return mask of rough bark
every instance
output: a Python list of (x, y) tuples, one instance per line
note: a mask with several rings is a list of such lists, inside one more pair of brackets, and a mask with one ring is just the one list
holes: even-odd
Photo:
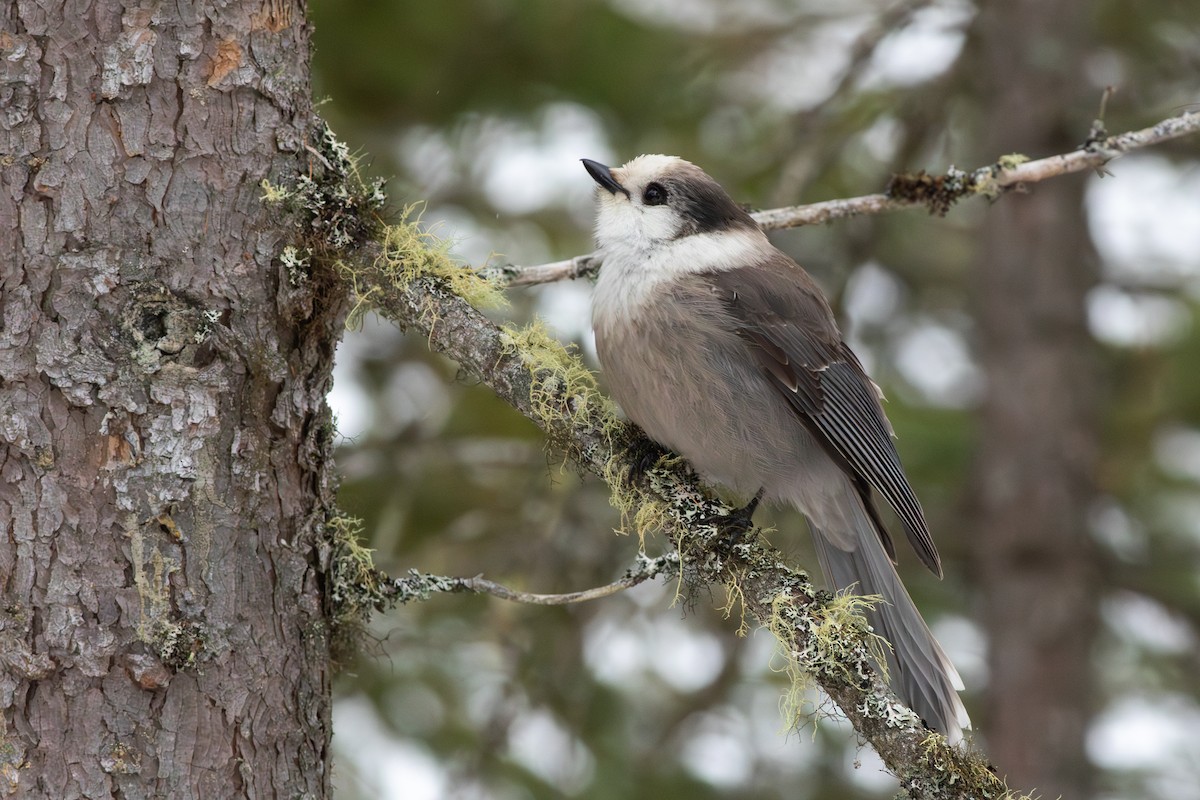
[[(1086, 294), (1097, 281), (1097, 264), (1084, 219), (1082, 180), (1069, 178), (1045, 184), (1026, 197), (1012, 196), (990, 210), (983, 223), (973, 281), (980, 351), (987, 382), (973, 492), (976, 528), (971, 537), (989, 646), (988, 706), (981, 720), (991, 758), (1015, 785), (1034, 787), (1045, 797), (1086, 798), (1090, 789), (1084, 736), (1091, 716), (1091, 653), (1098, 626), (1097, 556), (1087, 530), (1099, 439), (1095, 403), (1099, 365), (1086, 322)], [(1081, 91), (1088, 5), (1080, 0), (990, 2), (979, 17), (976, 38), (980, 97), (989, 98), (983, 152), (1061, 153), (1077, 145), (1087, 127), (1093, 97)]]
[(306, 170), (309, 129), (308, 38), (302, 4), (283, 1), (130, 5), (112, 0), (35, 3), (21, 0), (0, 9), (0, 320), (0, 709), (0, 796), (63, 798), (325, 797), (329, 790), (329, 653), (318, 526), (331, 499), (327, 461), (330, 427), (325, 398), (340, 320), (328, 293), (323, 308), (290, 282), (278, 262), (282, 233), (260, 200), (262, 178)]

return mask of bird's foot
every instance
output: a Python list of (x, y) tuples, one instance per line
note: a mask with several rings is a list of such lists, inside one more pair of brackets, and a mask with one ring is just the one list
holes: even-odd
[(654, 467), (669, 452), (652, 440), (643, 435), (637, 437), (628, 449), (631, 465), (626, 478), (627, 485), (634, 486), (642, 482), (648, 471)]
[(760, 489), (750, 501), (744, 506), (719, 517), (715, 517), (711, 520), (719, 529), (723, 535), (721, 541), (721, 547), (726, 550), (730, 549), (741, 541), (744, 536), (753, 528), (753, 516), (765, 493), (765, 487)]

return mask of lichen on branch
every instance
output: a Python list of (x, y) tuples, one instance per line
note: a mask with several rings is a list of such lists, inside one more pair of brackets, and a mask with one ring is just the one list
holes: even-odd
[[(325, 238), (319, 258), (336, 263), (340, 277), (362, 304), (426, 340), (431, 349), (447, 356), (546, 432), (548, 439), (584, 468), (610, 483), (616, 505), (641, 533), (655, 526), (665, 534), (678, 553), (678, 572), (685, 584), (725, 586), (759, 625), (772, 629), (796, 666), (820, 685), (899, 778), (910, 798), (998, 797), (1008, 790), (979, 755), (952, 746), (906, 711), (870, 664), (879, 659), (878, 642), (859, 613), (862, 599), (852, 601), (815, 590), (805, 573), (793, 569), (760, 537), (751, 534), (732, 546), (725, 538), (721, 520), (733, 510), (702, 485), (681, 460), (666, 458), (646, 469), (634, 463), (640, 432), (620, 420), (583, 362), (536, 324), (528, 328), (501, 327), (480, 312), (481, 298), (493, 297), (494, 284), (483, 292), (468, 268), (447, 263), (449, 255), (426, 234), (378, 223), (369, 227), (372, 235), (335, 247)], [(368, 586), (359, 609), (371, 607), (377, 594), (370, 588), (378, 573), (364, 564), (362, 551), (348, 548), (342, 556), (351, 560), (342, 575), (367, 574)], [(414, 576), (417, 597), (444, 590), (470, 590), (447, 579)], [(404, 215), (395, 225), (413, 225)], [(330, 227), (312, 223), (311, 231)]]

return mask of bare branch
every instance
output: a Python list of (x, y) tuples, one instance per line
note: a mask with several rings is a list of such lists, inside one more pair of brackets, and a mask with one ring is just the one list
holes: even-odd
[[(1145, 129), (1102, 138), (1093, 138), (1074, 152), (1031, 161), (1009, 156), (969, 173), (951, 168), (945, 175), (931, 176), (923, 174), (894, 176), (888, 192), (754, 212), (752, 216), (765, 231), (827, 223), (851, 217), (923, 207), (942, 214), (957, 200), (976, 194), (992, 198), (1040, 181), (1089, 169), (1097, 169), (1128, 152), (1200, 132), (1200, 112), (1193, 111), (1167, 119)], [(508, 286), (527, 286), (580, 277), (590, 277), (597, 273), (602, 263), (601, 255), (594, 253), (554, 263), (529, 267), (507, 266), (498, 271)]]
[(679, 566), (679, 554), (673, 551), (656, 558), (639, 555), (638, 561), (618, 580), (606, 585), (586, 590), (560, 594), (538, 594), (516, 590), (479, 576), (467, 579), (424, 574), (412, 569), (405, 578), (389, 579), (382, 592), (388, 599), (401, 604), (414, 600), (426, 600), (434, 593), (463, 593), (486, 594), (510, 601), (538, 605), (566, 605), (603, 598), (631, 588), (665, 572), (677, 570)]
[(824, 201), (798, 206), (786, 207), (755, 212), (752, 215), (762, 228), (767, 231), (827, 223), (856, 216), (882, 213), (917, 206), (916, 201), (906, 201), (892, 198), (885, 194), (873, 194), (853, 198)]
[(1164, 120), (1155, 125), (1138, 131), (1128, 132), (1085, 144), (1082, 148), (1068, 154), (1022, 163), (1011, 168), (996, 170), (995, 181), (1003, 188), (1011, 188), (1024, 183), (1033, 183), (1062, 175), (1099, 167), (1128, 152), (1195, 133), (1200, 132), (1200, 112), (1194, 111)]
[(561, 261), (530, 267), (519, 267), (511, 265), (491, 266), (480, 271), (484, 279), (497, 281), (507, 286), (512, 287), (542, 284), (566, 279), (591, 278), (597, 275), (601, 261), (595, 254), (588, 254)]

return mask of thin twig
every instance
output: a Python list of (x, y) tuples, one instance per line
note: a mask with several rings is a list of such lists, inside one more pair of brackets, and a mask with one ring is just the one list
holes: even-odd
[(1061, 175), (1097, 168), (1122, 155), (1131, 151), (1195, 133), (1200, 132), (1200, 112), (1192, 111), (1179, 116), (1166, 119), (1151, 127), (1108, 137), (1100, 142), (1090, 143), (1071, 153), (1028, 162), (998, 172), (996, 181), (1003, 188), (1013, 187), (1019, 184), (1037, 182)]
[(484, 578), (480, 575), (470, 578), (452, 577), (424, 574), (412, 569), (405, 578), (390, 579), (383, 593), (396, 603), (402, 604), (415, 600), (427, 600), (433, 593), (463, 593), (486, 594), (510, 601), (538, 605), (566, 605), (603, 598), (631, 588), (669, 570), (678, 570), (679, 552), (673, 551), (656, 558), (640, 555), (636, 564), (619, 579), (609, 584), (585, 590), (559, 594), (544, 594), (519, 591)]
[(892, 198), (885, 194), (873, 194), (858, 197), (825, 201), (809, 204), (765, 210), (752, 213), (754, 218), (765, 231), (828, 223), (841, 219), (870, 214), (875, 214), (915, 207), (919, 204), (915, 201), (908, 201)]
[(476, 575), (476, 578), (460, 579), (460, 585), (463, 591), (487, 594), (506, 600), (534, 605), (565, 605), (607, 597), (645, 581), (645, 576), (620, 580), (610, 584), (586, 590), (560, 594), (538, 594), (514, 590)]
[(481, 271), (484, 276), (490, 280), (497, 280), (511, 287), (542, 284), (561, 280), (595, 276), (599, 269), (600, 259), (593, 254), (589, 254), (547, 264), (530, 267), (518, 267), (511, 265), (504, 265), (489, 267)]
[[(953, 169), (943, 176), (922, 176), (925, 185), (936, 184), (938, 192), (936, 199), (927, 193), (901, 196), (896, 191), (753, 212), (752, 216), (764, 230), (776, 230), (830, 222), (851, 217), (923, 207), (941, 211), (956, 200), (972, 195), (995, 196), (1055, 177), (1101, 167), (1114, 159), (1131, 151), (1200, 132), (1200, 112), (1192, 111), (1162, 121), (1150, 127), (1089, 142), (1073, 152), (1021, 163), (1010, 157), (968, 173)], [(603, 261), (599, 254), (593, 253), (553, 263), (527, 267), (507, 266), (498, 271), (509, 286), (526, 286), (595, 275)]]

